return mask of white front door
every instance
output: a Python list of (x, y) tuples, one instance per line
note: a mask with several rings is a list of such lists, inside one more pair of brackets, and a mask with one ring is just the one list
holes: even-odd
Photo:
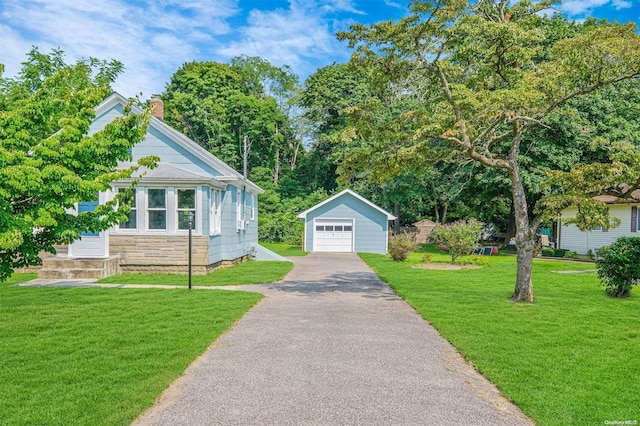
[[(80, 239), (68, 246), (68, 257), (89, 258), (101, 258), (108, 257), (108, 229), (107, 231), (97, 232), (82, 233)], [(92, 211), (98, 206), (98, 201), (92, 201), (90, 202), (82, 202), (78, 204), (78, 212)]]
[(316, 219), (314, 223), (314, 251), (319, 252), (353, 252), (353, 219)]

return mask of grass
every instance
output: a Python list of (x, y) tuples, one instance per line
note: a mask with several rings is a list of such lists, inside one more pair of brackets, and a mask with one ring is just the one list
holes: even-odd
[[(221, 286), (247, 284), (269, 283), (281, 280), (293, 267), (293, 262), (261, 261), (249, 261), (232, 266), (218, 269), (204, 276), (192, 276), (192, 285), (197, 286)], [(188, 286), (188, 276), (179, 274), (123, 274), (107, 277), (99, 280), (98, 283), (137, 284), (179, 285)]]
[(297, 245), (292, 245), (284, 243), (262, 243), (261, 241), (260, 245), (282, 256), (288, 257), (297, 256), (304, 256), (308, 255), (308, 252), (303, 252), (301, 246)]
[[(607, 297), (595, 273), (563, 274), (558, 272), (576, 270), (593, 270), (593, 264), (547, 260), (534, 260), (533, 273), (535, 304), (516, 304), (509, 301), (515, 282), (515, 257), (502, 255), (489, 257), (490, 264), (484, 268), (455, 271), (441, 271), (412, 268), (413, 264), (421, 263), (423, 254), (415, 253), (405, 262), (395, 262), (384, 256), (363, 253), (362, 258), (471, 362), (539, 425), (601, 425), (608, 421), (640, 420), (640, 358), (637, 353), (640, 346), (640, 291), (636, 286), (629, 299), (615, 299)], [(451, 258), (434, 252), (433, 261), (444, 262)]]
[(120, 425), (128, 424), (153, 403), (156, 397), (198, 356), (263, 296), (246, 292), (130, 289), (15, 287), (10, 284), (35, 278), (34, 274), (17, 274), (0, 286), (0, 425), (67, 425), (71, 424)]

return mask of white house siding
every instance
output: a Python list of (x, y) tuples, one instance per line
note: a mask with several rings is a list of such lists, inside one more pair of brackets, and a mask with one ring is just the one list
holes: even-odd
[(560, 244), (559, 248), (567, 249), (580, 254), (585, 254), (590, 250), (594, 253), (599, 248), (610, 245), (618, 238), (622, 236), (640, 236), (639, 232), (631, 232), (631, 215), (632, 205), (628, 204), (621, 204), (617, 205), (610, 205), (609, 208), (612, 214), (621, 220), (621, 224), (616, 228), (611, 228), (606, 231), (599, 230), (587, 231), (586, 232), (580, 231), (574, 224), (568, 225), (564, 224), (564, 219), (575, 215), (577, 211), (576, 208), (570, 208), (563, 211), (562, 216), (563, 219), (560, 231)]

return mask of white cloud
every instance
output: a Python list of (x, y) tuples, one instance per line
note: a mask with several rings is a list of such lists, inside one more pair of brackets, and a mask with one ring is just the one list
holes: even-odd
[(593, 9), (604, 6), (609, 5), (609, 4), (617, 10), (632, 7), (632, 3), (627, 0), (569, 0), (561, 3), (560, 8), (563, 12), (567, 13), (571, 16), (585, 15), (585, 14), (589, 15)]
[(403, 3), (391, 1), (392, 0), (384, 0), (385, 4), (388, 6), (403, 10), (407, 9), (407, 5)]
[(238, 55), (259, 56), (268, 60), (275, 66), (289, 65), (303, 74), (309, 74), (317, 68), (314, 61), (319, 58), (330, 57), (335, 57), (337, 51), (344, 50), (335, 37), (332, 22), (327, 16), (331, 11), (344, 10), (354, 10), (350, 1), (333, 1), (328, 3), (318, 4), (313, 2), (291, 1), (290, 8), (286, 10), (280, 9), (269, 11), (254, 10), (250, 12), (246, 26), (235, 29), (239, 34), (238, 38), (225, 47), (218, 49), (216, 53), (226, 59)]
[(0, 61), (6, 64), (5, 77), (15, 76), (32, 45), (37, 45), (42, 52), (48, 52), (53, 48), (60, 48), (65, 52), (68, 63), (81, 58), (94, 57), (105, 59), (117, 59), (125, 64), (126, 70), (115, 83), (115, 88), (127, 97), (142, 91), (145, 96), (162, 91), (171, 74), (184, 62), (198, 59), (199, 53), (198, 43), (215, 44), (214, 36), (231, 32), (227, 19), (237, 12), (237, 1), (219, 0), (194, 0), (189, 2), (165, 0), (131, 2), (126, 0), (58, 0), (54, 2), (43, 0), (29, 0), (21, 2), (7, 2), (0, 5), (0, 15), (5, 25), (0, 24), (0, 35), (3, 46)]
[(633, 7), (632, 6), (632, 2), (631, 1), (621, 0), (612, 0), (612, 4), (616, 10), (624, 9)]

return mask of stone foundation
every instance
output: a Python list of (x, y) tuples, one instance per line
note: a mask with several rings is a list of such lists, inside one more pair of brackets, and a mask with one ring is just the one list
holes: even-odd
[[(110, 235), (110, 252), (119, 254), (121, 260), (120, 265), (120, 273), (161, 273), (188, 274), (188, 238), (184, 236), (144, 236), (134, 235), (130, 236), (116, 235)], [(249, 259), (249, 255), (230, 261), (225, 261), (208, 264), (208, 251), (209, 237), (192, 237), (192, 275), (205, 275), (216, 269), (244, 262)]]

